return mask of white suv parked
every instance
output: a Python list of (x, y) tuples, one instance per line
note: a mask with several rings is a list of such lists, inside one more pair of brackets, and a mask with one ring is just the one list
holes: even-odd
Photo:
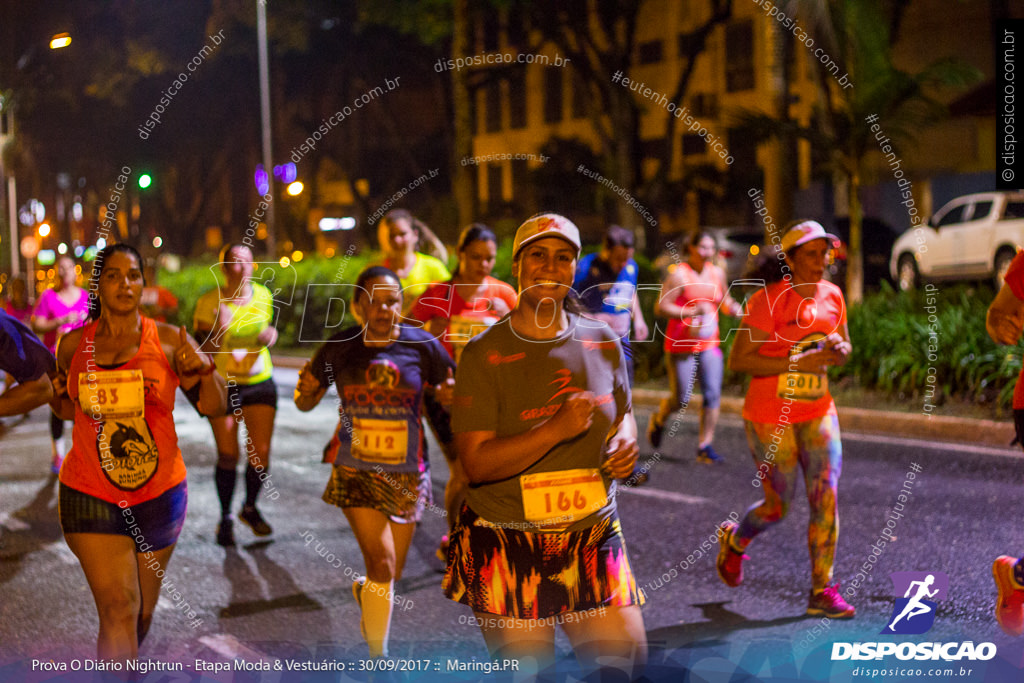
[(981, 279), (990, 277), (999, 288), (1007, 269), (1020, 246), (1024, 244), (1024, 192), (988, 192), (962, 196), (947, 203), (928, 222), (906, 231), (895, 241), (890, 260), (890, 273), (901, 291), (913, 289), (923, 280)]

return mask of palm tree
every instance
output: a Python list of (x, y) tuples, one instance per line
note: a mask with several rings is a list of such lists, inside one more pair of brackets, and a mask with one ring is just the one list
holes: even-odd
[(959, 60), (944, 59), (934, 62), (914, 75), (897, 68), (892, 59), (892, 50), (908, 0), (791, 0), (785, 8), (813, 38), (815, 46), (822, 47), (842, 72), (848, 73), (851, 86), (841, 87), (831, 71), (814, 59), (814, 74), (819, 96), (812, 122), (802, 123), (757, 111), (743, 110), (736, 113), (736, 122), (760, 140), (783, 139), (792, 136), (808, 140), (819, 156), (827, 159), (826, 168), (846, 185), (850, 226), (848, 249), (846, 296), (851, 303), (862, 300), (863, 291), (861, 186), (866, 155), (879, 147), (867, 117), (876, 117), (888, 137), (896, 143), (913, 141), (915, 133), (947, 116), (945, 107), (934, 97), (937, 89), (969, 85), (981, 76), (976, 69)]

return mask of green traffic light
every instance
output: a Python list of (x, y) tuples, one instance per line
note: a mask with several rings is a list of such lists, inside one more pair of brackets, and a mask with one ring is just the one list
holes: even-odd
[(141, 189), (145, 189), (149, 187), (152, 182), (152, 178), (150, 174), (145, 173), (140, 176), (138, 180), (138, 184)]

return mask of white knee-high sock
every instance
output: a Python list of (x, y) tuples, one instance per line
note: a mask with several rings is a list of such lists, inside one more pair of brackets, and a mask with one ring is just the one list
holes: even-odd
[(366, 579), (362, 588), (361, 599), (363, 624), (370, 656), (375, 657), (387, 656), (390, 627), (393, 603), (393, 580), (385, 583), (376, 582)]

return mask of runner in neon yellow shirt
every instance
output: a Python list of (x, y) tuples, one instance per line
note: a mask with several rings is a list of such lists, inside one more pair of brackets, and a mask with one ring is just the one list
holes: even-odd
[(260, 487), (272, 489), (269, 477), (270, 446), (277, 404), (277, 389), (272, 377), (272, 367), (269, 349), (277, 340), (277, 332), (273, 325), (273, 298), (267, 287), (251, 281), (254, 267), (252, 250), (244, 244), (234, 243), (226, 246), (221, 253), (220, 264), (226, 280), (224, 285), (201, 296), (194, 312), (194, 329), (202, 344), (202, 350), (213, 355), (217, 369), (228, 381), (228, 416), (210, 419), (218, 451), (215, 479), (222, 515), (217, 531), (217, 543), (223, 546), (234, 545), (231, 505), (237, 478), (236, 468), (241, 452), (238, 439), (239, 424), (244, 420), (248, 437), (245, 449), (248, 461), (245, 478), (246, 498), (238, 517), (258, 536), (269, 536), (273, 531), (255, 507)]

